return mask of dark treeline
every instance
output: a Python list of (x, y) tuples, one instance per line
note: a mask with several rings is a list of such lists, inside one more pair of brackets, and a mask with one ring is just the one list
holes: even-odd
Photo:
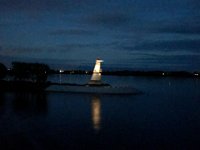
[(45, 89), (49, 84), (49, 82), (47, 82), (47, 78), (50, 71), (50, 70), (49, 66), (45, 64), (33, 63), (14, 62), (12, 63), (12, 67), (9, 71), (3, 64), (0, 64), (0, 79), (2, 79), (8, 75), (12, 76), (13, 78), (13, 80), (0, 80), (0, 90), (3, 91), (3, 90), (10, 91), (41, 91)]
[(15, 80), (27, 80), (35, 82), (45, 82), (47, 79), (48, 75), (50, 71), (50, 70), (49, 66), (45, 64), (33, 63), (27, 63), (17, 62), (13, 62), (12, 64), (12, 68), (11, 73), (14, 77)]
[(7, 69), (4, 64), (0, 63), (0, 79), (1, 79), (5, 77), (7, 73)]

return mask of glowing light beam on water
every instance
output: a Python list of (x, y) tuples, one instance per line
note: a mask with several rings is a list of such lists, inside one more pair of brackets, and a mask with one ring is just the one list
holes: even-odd
[(94, 130), (98, 131), (99, 129), (100, 131), (101, 125), (101, 103), (99, 97), (95, 96), (93, 97), (92, 98), (91, 106), (92, 112), (92, 121)]

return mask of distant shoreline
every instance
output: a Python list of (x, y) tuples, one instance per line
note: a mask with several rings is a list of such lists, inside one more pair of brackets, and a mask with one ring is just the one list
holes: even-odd
[[(199, 78), (200, 76), (200, 72), (195, 72), (179, 71), (133, 71), (123, 70), (121, 71), (104, 71), (103, 70), (102, 75), (121, 76), (136, 76), (157, 77), (189, 77), (194, 77)], [(49, 74), (74, 74), (87, 75), (91, 75), (92, 73), (92, 71), (78, 70), (65, 70), (59, 71), (61, 70), (51, 70), (51, 73)]]
[[(78, 75), (76, 74), (83, 75), (92, 75), (93, 72), (90, 70), (56, 70), (50, 69), (48, 65), (44, 64), (32, 63), (17, 62), (13, 62), (12, 64), (12, 68), (11, 69), (7, 69), (4, 65), (0, 63), (0, 90), (3, 91), (24, 91), (37, 92), (44, 91), (49, 85), (56, 84), (47, 80), (49, 75), (58, 74), (65, 74)], [(127, 76), (148, 77), (155, 77), (162, 78), (166, 77), (185, 78), (196, 78), (200, 79), (200, 72), (198, 71), (194, 72), (180, 71), (159, 71), (161, 70), (153, 71), (133, 71), (127, 70), (115, 71), (103, 70), (102, 75), (119, 76)]]
[[(12, 92), (20, 92), (18, 91), (27, 92), (41, 92), (45, 91), (45, 89), (51, 85), (59, 84), (60, 83), (55, 83), (48, 81), (42, 82), (38, 82), (26, 80), (14, 80), (16, 79), (11, 80), (1, 79), (0, 82), (0, 88), (1, 92), (9, 91)], [(191, 73), (192, 72), (178, 71), (171, 72), (153, 71), (105, 71), (101, 74), (105, 75), (116, 76), (122, 76), (126, 77), (126, 76), (145, 77), (149, 77), (162, 78), (166, 77), (179, 78), (193, 78), (200, 79), (200, 75), (199, 72), (195, 72)], [(56, 71), (51, 71), (49, 75), (59, 74), (68, 75), (66, 74), (77, 75), (91, 75), (92, 71), (71, 70), (69, 71), (67, 71), (62, 72)]]

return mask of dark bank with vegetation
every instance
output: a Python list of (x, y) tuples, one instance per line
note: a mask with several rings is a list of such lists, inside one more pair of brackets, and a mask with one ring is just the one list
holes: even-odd
[[(0, 64), (0, 90), (3, 91), (29, 91), (34, 92), (43, 91), (50, 85), (56, 83), (52, 83), (49, 81), (47, 81), (48, 75), (53, 74), (87, 74), (91, 75), (93, 71), (77, 70), (52, 70), (48, 65), (39, 63), (32, 63), (18, 62), (14, 62), (12, 63), (12, 67), (11, 69), (7, 69), (5, 65), (1, 63)], [(134, 71), (125, 70), (121, 71), (103, 71), (102, 73), (103, 75), (118, 76), (135, 76), (156, 77), (174, 77), (181, 78), (179, 77), (199, 78), (200, 76), (200, 72), (196, 72), (176, 71)], [(5, 79), (6, 75), (11, 77), (11, 79)]]
[[(7, 68), (2, 64), (0, 64), (0, 75), (1, 79), (0, 82), (1, 82), (0, 86), (0, 90), (3, 91), (30, 91), (34, 92), (43, 91), (48, 85), (49, 87), (49, 82), (47, 82), (47, 79), (50, 69), (48, 66), (48, 65), (36, 63), (27, 63), (17, 62), (13, 62), (12, 64), (12, 68), (11, 70), (7, 70)], [(10, 80), (4, 80), (4, 79), (7, 75), (11, 76), (14, 79)]]

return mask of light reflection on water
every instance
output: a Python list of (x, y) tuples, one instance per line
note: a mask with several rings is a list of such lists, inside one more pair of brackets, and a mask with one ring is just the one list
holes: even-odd
[[(145, 93), (141, 95), (102, 95), (63, 93), (0, 93), (0, 150), (5, 146), (9, 149), (31, 149), (53, 149), (113, 149), (117, 147), (119, 149), (159, 149), (175, 149), (192, 149), (199, 146), (200, 132), (200, 80), (188, 78), (156, 78), (134, 77), (122, 77), (104, 76), (104, 81), (117, 86), (132, 86), (140, 90)], [(62, 81), (76, 83), (86, 83), (91, 76), (67, 76), (62, 78)], [(59, 76), (57, 76), (57, 81), (59, 82)]]
[(101, 104), (100, 100), (98, 96), (93, 96), (92, 99), (91, 103), (92, 113), (92, 118), (93, 126), (96, 131), (100, 130), (101, 126)]

